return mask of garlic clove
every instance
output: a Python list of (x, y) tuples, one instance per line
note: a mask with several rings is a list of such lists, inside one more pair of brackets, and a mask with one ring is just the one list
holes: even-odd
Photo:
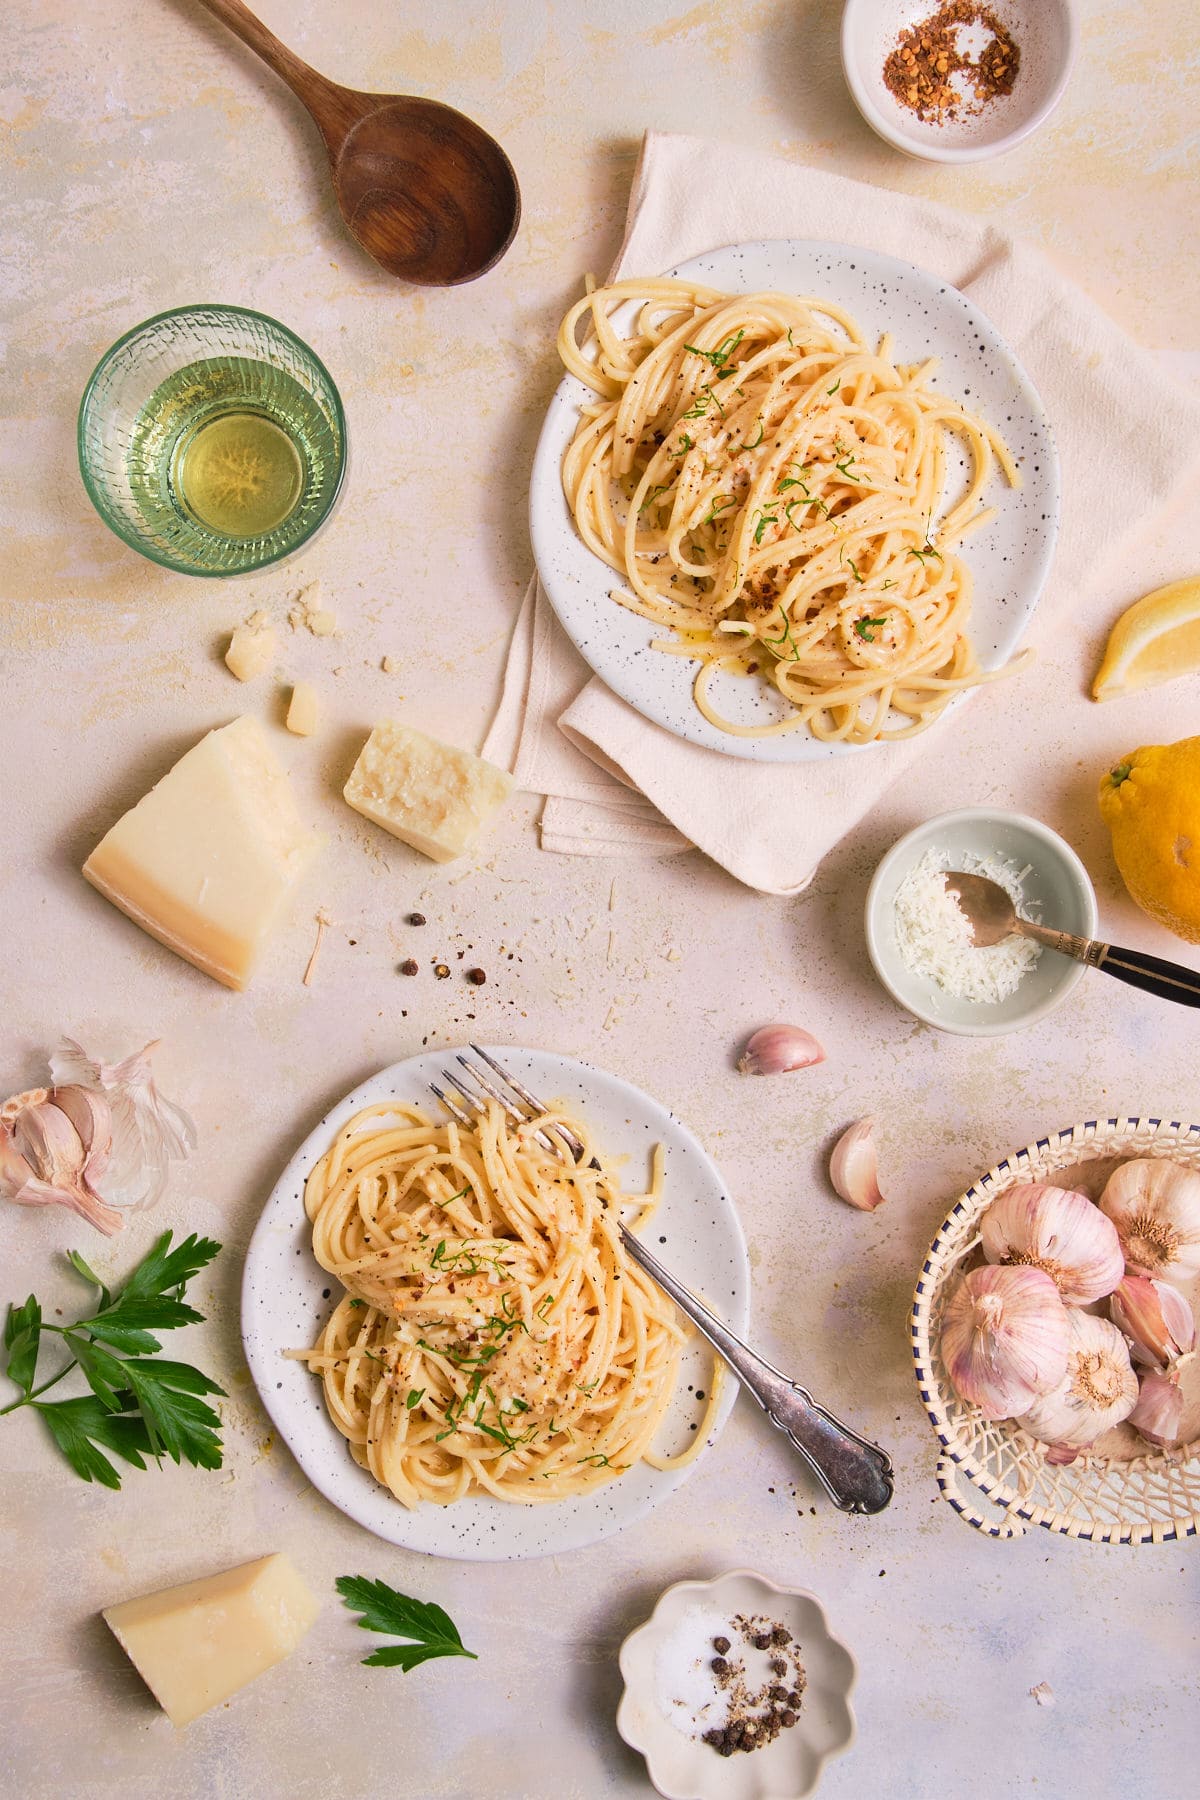
[(1110, 1302), (1111, 1319), (1132, 1343), (1134, 1361), (1165, 1368), (1177, 1358), (1190, 1354), (1196, 1346), (1196, 1331), (1192, 1309), (1184, 1295), (1168, 1283), (1140, 1275), (1127, 1274), (1113, 1293)]
[(1098, 1204), (1116, 1225), (1129, 1271), (1154, 1277), (1185, 1278), (1200, 1272), (1200, 1174), (1168, 1159), (1142, 1158), (1123, 1163), (1111, 1175)]
[(1131, 1365), (1127, 1345), (1119, 1330), (1109, 1321), (1075, 1307), (1065, 1308), (1068, 1331), (1066, 1371), (1056, 1386), (1039, 1397), (1020, 1415), (1019, 1422), (1033, 1437), (1052, 1447), (1048, 1460), (1067, 1462), (1074, 1459), (1065, 1452), (1089, 1448), (1103, 1433), (1129, 1416), (1138, 1398), (1138, 1382)]
[(16, 1195), (34, 1175), (34, 1171), (13, 1143), (11, 1123), (0, 1117), (0, 1198), (14, 1199)]
[(94, 1182), (102, 1173), (109, 1159), (112, 1141), (112, 1110), (103, 1093), (77, 1084), (53, 1088), (50, 1096), (51, 1102), (67, 1115), (78, 1133), (85, 1152), (83, 1175), (90, 1182)]
[(36, 1178), (53, 1186), (74, 1185), (82, 1171), (85, 1158), (84, 1148), (78, 1133), (66, 1113), (47, 1100), (39, 1105), (26, 1106), (17, 1115), (12, 1125), (13, 1144), (30, 1166)]
[(16, 1204), (27, 1206), (62, 1205), (73, 1211), (105, 1235), (112, 1235), (122, 1227), (124, 1220), (121, 1213), (108, 1205), (97, 1195), (77, 1184), (56, 1185), (32, 1176), (19, 1190), (6, 1196)]
[(769, 1075), (793, 1071), (818, 1064), (825, 1060), (825, 1051), (817, 1039), (803, 1028), (785, 1024), (776, 1024), (759, 1028), (748, 1040), (736, 1066), (742, 1074)]
[(872, 1211), (882, 1203), (884, 1198), (879, 1189), (877, 1175), (877, 1157), (873, 1134), (873, 1121), (869, 1118), (854, 1123), (840, 1137), (831, 1154), (829, 1169), (830, 1179), (836, 1193), (851, 1205), (861, 1210)]
[(1159, 1447), (1169, 1447), (1178, 1442), (1182, 1420), (1183, 1398), (1177, 1374), (1149, 1369), (1141, 1377), (1137, 1402), (1127, 1420), (1147, 1442)]
[(0, 1125), (12, 1125), (19, 1113), (27, 1108), (44, 1104), (49, 1098), (48, 1091), (45, 1087), (14, 1094), (0, 1106)]
[(978, 1407), (985, 1419), (1009, 1418), (1024, 1412), (1037, 1397), (1057, 1387), (1066, 1372), (1069, 1340), (1068, 1313), (1049, 1274), (1032, 1267), (985, 1265), (966, 1273), (950, 1295), (943, 1316), (939, 1346), (950, 1382), (961, 1399)]
[(1028, 1265), (1042, 1269), (1052, 1277), (1065, 1303), (1082, 1306), (1111, 1293), (1124, 1274), (1124, 1257), (1116, 1225), (1084, 1194), (1047, 1184), (1017, 1183), (998, 1196), (983, 1214), (980, 1226), (984, 1254), (991, 1263)]

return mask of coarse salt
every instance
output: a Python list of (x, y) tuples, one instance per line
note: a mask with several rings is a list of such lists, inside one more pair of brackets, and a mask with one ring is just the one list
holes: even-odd
[(723, 1728), (728, 1718), (728, 1696), (719, 1686), (710, 1664), (715, 1655), (714, 1638), (732, 1636), (729, 1618), (714, 1609), (693, 1605), (687, 1608), (661, 1643), (655, 1657), (655, 1698), (661, 1714), (685, 1736), (700, 1737), (706, 1730)]
[(975, 947), (967, 918), (945, 882), (945, 875), (952, 867), (961, 872), (982, 875), (998, 883), (1007, 892), (1017, 910), (1031, 916), (1024, 898), (1022, 883), (1030, 871), (995, 853), (983, 858), (967, 851), (953, 854), (931, 848), (909, 871), (897, 889), (894, 904), (895, 935), (900, 957), (910, 972), (933, 982), (949, 995), (974, 1003), (997, 1004), (1012, 995), (1040, 957), (1041, 946), (1016, 934), (992, 946)]

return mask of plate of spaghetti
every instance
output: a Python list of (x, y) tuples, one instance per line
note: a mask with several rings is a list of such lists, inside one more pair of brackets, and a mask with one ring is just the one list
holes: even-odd
[[(495, 1053), (548, 1107), (537, 1121), (514, 1121), (496, 1105), (468, 1127), (446, 1114), (430, 1093), (454, 1051), (427, 1052), (378, 1073), (337, 1104), (296, 1151), (268, 1200), (249, 1246), (243, 1284), (243, 1337), (250, 1371), (272, 1421), (315, 1488), (378, 1536), (411, 1549), (462, 1559), (505, 1560), (553, 1553), (593, 1543), (639, 1517), (682, 1482), (725, 1423), (736, 1393), (712, 1353), (622, 1247), (617, 1221), (646, 1234), (657, 1253), (741, 1335), (748, 1324), (749, 1274), (744, 1237), (719, 1173), (694, 1136), (660, 1105), (621, 1079), (552, 1053), (504, 1047)], [(577, 1162), (555, 1132), (559, 1121), (585, 1143), (588, 1154)]]
[(557, 344), (567, 374), (552, 398), (531, 478), (530, 531), (540, 580), (564, 627), (592, 668), (622, 698), (670, 732), (730, 755), (780, 763), (831, 757), (925, 731), (961, 694), (1020, 669), (1017, 644), (1049, 572), (1059, 512), (1058, 465), (1048, 423), (1027, 375), (987, 318), (959, 290), (911, 265), (874, 252), (820, 242), (781, 240), (726, 247), (691, 260), (661, 278), (627, 279), (586, 291), (564, 317)]

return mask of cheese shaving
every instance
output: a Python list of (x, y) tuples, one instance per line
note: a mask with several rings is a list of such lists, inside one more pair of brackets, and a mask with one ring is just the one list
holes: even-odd
[(1041, 956), (1041, 946), (1014, 935), (993, 946), (975, 947), (969, 923), (943, 879), (949, 869), (988, 877), (1006, 890), (1018, 911), (1033, 916), (1025, 902), (1022, 883), (1031, 872), (996, 854), (983, 858), (968, 852), (949, 853), (931, 848), (909, 871), (897, 890), (894, 905), (894, 924), (898, 951), (907, 969), (957, 998), (979, 1004), (997, 1004), (1011, 996)]

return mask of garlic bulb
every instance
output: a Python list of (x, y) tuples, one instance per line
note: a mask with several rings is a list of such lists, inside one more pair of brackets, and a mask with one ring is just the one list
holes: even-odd
[(941, 1330), (941, 1352), (951, 1384), (962, 1399), (978, 1407), (986, 1419), (1007, 1418), (1021, 1413), (1039, 1396), (1057, 1387), (1067, 1370), (1068, 1313), (1050, 1276), (1040, 1269), (989, 1265), (971, 1270), (959, 1282), (946, 1305)]
[(1183, 1407), (1183, 1397), (1176, 1372), (1164, 1373), (1156, 1369), (1149, 1369), (1141, 1377), (1137, 1402), (1127, 1421), (1149, 1442), (1160, 1447), (1173, 1446), (1179, 1439)]
[(861, 1210), (872, 1211), (885, 1200), (878, 1187), (876, 1150), (873, 1137), (873, 1121), (868, 1118), (851, 1125), (840, 1137), (831, 1154), (829, 1169), (831, 1183), (836, 1193), (850, 1204)]
[(1109, 1180), (1098, 1204), (1117, 1226), (1127, 1265), (1131, 1272), (1152, 1276), (1186, 1277), (1200, 1272), (1200, 1174), (1166, 1159), (1134, 1159), (1119, 1166)]
[(1042, 1269), (1052, 1277), (1065, 1303), (1084, 1305), (1111, 1293), (1124, 1273), (1124, 1258), (1115, 1224), (1083, 1194), (1046, 1184), (1017, 1184), (1000, 1195), (985, 1211), (980, 1225), (983, 1250), (990, 1263), (1029, 1265)]
[(66, 1039), (50, 1062), (55, 1087), (34, 1089), (14, 1096), (0, 1106), (0, 1197), (27, 1206), (59, 1204), (69, 1208), (108, 1235), (124, 1223), (119, 1207), (151, 1204), (164, 1191), (170, 1160), (187, 1155), (194, 1144), (194, 1129), (187, 1115), (157, 1093), (147, 1058), (155, 1045), (115, 1066), (92, 1062), (77, 1045)]
[(1089, 1448), (1103, 1433), (1129, 1416), (1138, 1398), (1138, 1386), (1124, 1338), (1111, 1322), (1073, 1307), (1065, 1309), (1068, 1331), (1066, 1371), (1058, 1384), (1035, 1401), (1018, 1420), (1032, 1436), (1051, 1446), (1050, 1461), (1071, 1462), (1081, 1449)]
[(776, 1024), (760, 1028), (749, 1038), (736, 1065), (742, 1074), (769, 1075), (792, 1071), (825, 1061), (825, 1051), (817, 1039), (803, 1028), (785, 1024)]
[(1125, 1276), (1111, 1297), (1110, 1312), (1113, 1321), (1133, 1344), (1133, 1360), (1164, 1368), (1195, 1350), (1196, 1331), (1191, 1307), (1185, 1296), (1169, 1284), (1146, 1276), (1129, 1274)]
[(64, 1038), (49, 1062), (55, 1083), (82, 1087), (100, 1095), (108, 1103), (112, 1124), (112, 1145), (103, 1180), (105, 1198), (118, 1206), (141, 1209), (154, 1205), (165, 1194), (172, 1160), (185, 1160), (196, 1146), (195, 1126), (186, 1112), (158, 1092), (149, 1060), (159, 1041), (148, 1044), (143, 1050), (112, 1065), (92, 1060), (75, 1041)]

